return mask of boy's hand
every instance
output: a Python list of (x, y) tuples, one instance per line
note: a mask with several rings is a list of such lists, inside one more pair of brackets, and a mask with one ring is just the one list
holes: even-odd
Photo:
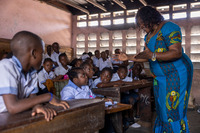
[(49, 103), (56, 106), (61, 106), (65, 109), (70, 108), (70, 107), (66, 101), (61, 101), (55, 96), (54, 95), (52, 99)]
[(109, 98), (105, 98), (104, 101), (108, 102), (108, 101), (112, 102), (113, 105), (113, 100)]
[(32, 110), (32, 114), (30, 115), (34, 116), (39, 113), (45, 114), (44, 115), (46, 120), (49, 121), (53, 119), (53, 117), (57, 115), (56, 111), (53, 109), (45, 107), (41, 105), (36, 105)]

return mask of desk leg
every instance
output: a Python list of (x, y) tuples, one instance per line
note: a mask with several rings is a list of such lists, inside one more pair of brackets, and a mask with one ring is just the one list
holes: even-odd
[(122, 116), (122, 112), (119, 112), (111, 114), (110, 118), (114, 129), (116, 133), (123, 133), (123, 129)]

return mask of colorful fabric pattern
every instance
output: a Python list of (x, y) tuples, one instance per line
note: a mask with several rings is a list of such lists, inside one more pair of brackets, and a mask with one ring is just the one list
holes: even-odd
[[(158, 60), (154, 61), (149, 60), (150, 66), (151, 71), (154, 76), (154, 92), (156, 108), (157, 116), (154, 127), (154, 133), (188, 133), (189, 131), (186, 114), (190, 91), (191, 87), (193, 72), (193, 66), (190, 60), (186, 54), (182, 51), (182, 56), (180, 59), (173, 61), (162, 61)], [(181, 35), (181, 31), (179, 27), (175, 24), (171, 22), (166, 22), (163, 26), (159, 32), (148, 41), (147, 47), (153, 52), (164, 52), (168, 51), (170, 46), (176, 43), (181, 43), (182, 40)], [(145, 39), (146, 42), (146, 36)]]

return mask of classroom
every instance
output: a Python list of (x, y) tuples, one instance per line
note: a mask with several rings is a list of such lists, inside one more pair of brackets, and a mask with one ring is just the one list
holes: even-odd
[(200, 117), (200, 91), (199, 87), (200, 71), (200, 0), (87, 0), (0, 0), (0, 68), (1, 72), (0, 79), (0, 132), (5, 133), (11, 133), (42, 132), (49, 133), (53, 132), (66, 133), (147, 133), (171, 133), (186, 132), (197, 133), (200, 129), (199, 123)]

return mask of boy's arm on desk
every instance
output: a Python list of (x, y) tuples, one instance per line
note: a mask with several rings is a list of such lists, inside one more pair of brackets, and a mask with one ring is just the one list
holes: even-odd
[(99, 88), (112, 87), (116, 85), (120, 85), (124, 84), (124, 82), (120, 80), (118, 81), (114, 81), (107, 83), (101, 83), (97, 84), (98, 89)]
[[(34, 107), (35, 106), (39, 104), (47, 102), (51, 99), (51, 95), (48, 93), (45, 94), (37, 96), (32, 96), (28, 98), (22, 99), (18, 99), (16, 95), (10, 94), (3, 95), (3, 98), (7, 109), (9, 113), (14, 114), (27, 110)], [(67, 108), (69, 108), (69, 106), (66, 102), (58, 100), (54, 95), (50, 103), (51, 104), (52, 104), (56, 106), (61, 106), (66, 109)]]

